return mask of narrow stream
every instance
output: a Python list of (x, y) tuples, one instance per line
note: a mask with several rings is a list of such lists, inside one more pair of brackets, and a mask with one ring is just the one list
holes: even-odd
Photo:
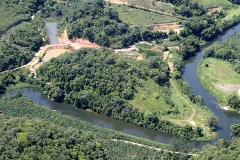
[[(39, 88), (25, 88), (18, 90), (29, 98), (35, 103), (50, 108), (50, 109), (59, 111), (61, 114), (82, 119), (94, 125), (102, 126), (108, 128), (128, 134), (147, 139), (167, 144), (171, 142), (174, 137), (165, 133), (155, 131), (121, 121), (116, 120), (110, 117), (108, 117), (98, 114), (94, 113), (90, 113), (80, 109), (75, 108), (69, 104), (53, 102), (46, 97)], [(190, 142), (190, 148), (202, 148), (203, 145), (208, 143), (212, 144), (221, 138), (230, 139), (231, 130), (229, 126), (237, 122), (240, 117), (238, 113), (223, 110), (218, 107), (216, 98), (211, 95), (204, 88), (201, 84), (197, 77), (197, 65), (203, 56), (203, 52), (201, 51), (196, 54), (195, 57), (186, 62), (186, 65), (182, 69), (183, 74), (182, 77), (183, 80), (188, 82), (191, 87), (192, 92), (196, 95), (201, 95), (203, 99), (204, 104), (211, 109), (216, 116), (219, 117), (217, 132), (217, 138), (209, 142)], [(48, 22), (46, 24), (49, 30), (48, 32), (51, 38), (50, 43), (54, 42), (58, 43), (56, 36), (57, 32), (56, 29), (57, 23), (52, 24)], [(236, 32), (240, 32), (240, 25), (239, 25), (225, 33), (224, 35), (219, 37), (216, 41), (222, 41), (231, 35)], [(0, 95), (0, 98), (5, 95), (6, 96), (10, 96), (16, 93), (16, 89), (15, 91)], [(211, 44), (212, 42), (202, 48), (202, 50)]]

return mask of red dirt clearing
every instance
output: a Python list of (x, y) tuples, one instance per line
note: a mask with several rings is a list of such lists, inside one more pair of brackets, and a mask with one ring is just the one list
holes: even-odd
[(78, 49), (86, 47), (87, 48), (100, 48), (100, 46), (94, 43), (91, 43), (89, 40), (81, 38), (80, 39), (76, 38), (71, 39), (69, 40), (68, 38), (66, 28), (64, 31), (58, 38), (60, 44), (70, 44), (74, 49)]
[(207, 11), (207, 13), (215, 13), (219, 12), (220, 9), (218, 8), (208, 8)]

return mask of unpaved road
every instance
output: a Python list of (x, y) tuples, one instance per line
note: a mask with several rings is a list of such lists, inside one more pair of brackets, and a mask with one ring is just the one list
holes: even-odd
[[(124, 140), (112, 139), (114, 141), (121, 141), (125, 143), (129, 143), (135, 145), (144, 147), (156, 150), (161, 151), (167, 152), (166, 151), (171, 153), (180, 154), (185, 154), (187, 153), (175, 152), (167, 150), (164, 150), (160, 148), (153, 147), (138, 143)], [(192, 156), (199, 156), (196, 154), (192, 154), (188, 153), (187, 155)]]

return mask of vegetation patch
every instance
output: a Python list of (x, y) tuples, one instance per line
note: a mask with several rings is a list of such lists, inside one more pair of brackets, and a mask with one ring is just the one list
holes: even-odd
[(122, 5), (112, 4), (108, 7), (111, 7), (118, 12), (119, 16), (120, 19), (124, 22), (132, 26), (137, 26), (142, 28), (146, 28), (151, 27), (157, 24), (165, 23), (178, 22), (179, 20), (178, 18), (172, 17), (165, 15), (160, 14), (146, 11), (140, 9), (129, 7), (131, 6)]
[(106, 154), (105, 154), (103, 149), (101, 143), (97, 142), (97, 138), (92, 136), (90, 139), (91, 134), (88, 134), (78, 130), (70, 128), (66, 129), (50, 123), (50, 122), (33, 119), (30, 120), (26, 118), (10, 118), (4, 115), (5, 116), (0, 116), (1, 123), (0, 131), (1, 135), (0, 142), (2, 144), (0, 153), (0, 159), (59, 159), (94, 159), (105, 158)]
[(229, 0), (216, 0), (218, 1), (212, 0), (193, 0), (193, 2), (196, 2), (202, 5), (207, 8), (216, 7), (220, 6), (224, 8), (227, 8), (233, 5)]
[(139, 52), (145, 54), (145, 57), (148, 58), (154, 56), (163, 56), (164, 54), (162, 50), (163, 49), (162, 47), (158, 47), (154, 46), (153, 45), (149, 43), (150, 44), (144, 43), (140, 43), (136, 44), (136, 46), (139, 50)]
[[(160, 159), (163, 157), (167, 157), (178, 156), (173, 153), (164, 152), (144, 146), (148, 146), (168, 150), (172, 149), (169, 145), (161, 144), (160, 143), (132, 136), (108, 129), (90, 124), (78, 119), (67, 116), (63, 116), (45, 107), (38, 106), (29, 100), (29, 99), (18, 94), (14, 97), (10, 98), (4, 98), (0, 100), (0, 109), (2, 113), (0, 117), (1, 121), (6, 123), (1, 123), (1, 129), (5, 129), (4, 132), (11, 130), (15, 131), (1, 136), (0, 141), (3, 140), (7, 136), (11, 136), (12, 133), (19, 133), (17, 132), (24, 133), (18, 137), (24, 140), (24, 135), (27, 135), (29, 141), (24, 141), (21, 144), (25, 144), (26, 148), (39, 144), (40, 143), (33, 143), (33, 140), (41, 135), (43, 137), (37, 140), (37, 142), (45, 141), (44, 146), (38, 149), (44, 149), (42, 154), (31, 154), (37, 150), (24, 150), (24, 154), (31, 156), (36, 155), (40, 156), (44, 154), (43, 156), (49, 156), (56, 157), (61, 156), (64, 152), (64, 156), (77, 155), (82, 152), (76, 152), (84, 146), (85, 150), (81, 150), (88, 156), (93, 155), (103, 156), (107, 159), (141, 159), (145, 158), (150, 159)], [(11, 150), (1, 150), (0, 153), (5, 153), (0, 155), (6, 157), (15, 155), (20, 156), (13, 151), (16, 149)], [(13, 141), (7, 143), (4, 140), (4, 147), (17, 147), (20, 146)], [(46, 155), (44, 153), (50, 149), (55, 150), (56, 148), (58, 155), (53, 152)], [(143, 145), (137, 145), (129, 143), (125, 143), (123, 140), (137, 143)], [(59, 144), (59, 146), (50, 148), (46, 147), (54, 144)], [(73, 146), (75, 152), (65, 152), (72, 149)], [(66, 143), (67, 150), (63, 148), (65, 145), (61, 146)], [(8, 154), (5, 152), (14, 152), (14, 154)], [(23, 150), (15, 150), (21, 153)], [(4, 117), (15, 117), (9, 119)], [(73, 143), (78, 143), (75, 145), (69, 145)], [(27, 117), (25, 118), (15, 118), (17, 117)], [(11, 139), (16, 138), (12, 135)], [(66, 159), (73, 159), (71, 158), (63, 158)], [(183, 151), (187, 153), (187, 150)], [(79, 157), (74, 159), (80, 159)], [(85, 159), (91, 159), (90, 157)], [(82, 146), (77, 147), (78, 145)]]
[[(10, 69), (13, 69), (26, 64), (32, 59), (35, 53), (40, 47), (43, 43), (44, 29), (45, 31), (44, 23), (41, 19), (37, 18), (31, 19), (31, 16), (35, 14), (40, 8), (44, 8), (46, 3), (47, 3), (51, 0), (37, 1), (30, 1), (24, 2), (16, 0), (17, 1), (12, 1), (2, 0), (0, 3), (0, 11), (1, 9), (0, 18), (0, 32), (1, 36), (0, 49), (0, 72)], [(43, 35), (40, 34), (42, 31)]]
[(240, 83), (239, 78), (240, 80), (240, 75), (236, 72), (234, 71), (233, 66), (231, 63), (219, 59), (211, 58), (203, 58), (205, 59), (201, 60), (198, 66), (198, 77), (205, 88), (218, 99), (220, 103), (225, 104), (226, 104), (227, 96), (228, 98), (229, 94), (240, 89), (239, 87)]
[(222, 19), (225, 20), (230, 20), (234, 18), (235, 16), (239, 16), (240, 14), (240, 6), (235, 6), (231, 8), (226, 10), (226, 16)]
[(131, 6), (141, 7), (144, 8), (163, 12), (167, 14), (171, 14), (174, 13), (173, 5), (172, 5), (169, 3), (165, 3), (160, 1), (154, 0), (139, 0), (141, 1), (137, 0), (107, 0), (107, 1), (118, 4), (127, 4)]
[[(168, 121), (166, 117), (180, 117), (179, 108), (173, 101), (171, 95), (176, 93), (171, 93), (169, 80), (170, 78), (168, 66), (166, 62), (164, 62), (163, 58), (158, 56), (150, 57), (144, 61), (137, 61), (133, 59), (126, 59), (121, 57), (106, 49), (102, 49), (98, 50), (94, 49), (81, 49), (68, 54), (63, 55), (57, 58), (54, 58), (37, 69), (38, 79), (37, 83), (41, 85), (47, 95), (59, 103), (65, 101), (79, 108), (85, 109), (89, 109), (96, 112), (122, 120), (140, 125), (149, 128), (169, 133), (175, 135), (190, 139), (191, 135), (189, 132), (195, 133), (194, 139), (205, 136), (201, 134), (201, 128), (197, 126), (180, 126), (174, 124)], [(201, 106), (201, 101), (196, 100), (193, 102)], [(168, 127), (167, 131), (165, 125), (171, 126), (173, 127)], [(188, 130), (188, 134), (183, 133)], [(175, 132), (179, 129), (178, 133)], [(205, 108), (203, 105), (201, 108)]]

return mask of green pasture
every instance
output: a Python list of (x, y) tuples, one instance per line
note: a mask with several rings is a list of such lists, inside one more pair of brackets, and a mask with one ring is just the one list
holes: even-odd
[(218, 99), (219, 103), (224, 104), (226, 101), (227, 97), (229, 94), (223, 92), (214, 87), (214, 84), (240, 84), (240, 75), (236, 72), (234, 71), (231, 63), (219, 59), (211, 58), (208, 58), (201, 60), (198, 66), (198, 69), (197, 74), (199, 79), (205, 88), (213, 95)]
[(164, 15), (156, 13), (154, 13), (146, 11), (140, 9), (132, 8), (128, 6), (124, 5), (111, 4), (110, 8), (111, 7), (118, 12), (120, 19), (124, 22), (129, 24), (133, 26), (137, 26), (145, 28), (155, 26), (153, 25), (164, 23), (178, 22), (179, 20), (180, 19), (169, 16)]

